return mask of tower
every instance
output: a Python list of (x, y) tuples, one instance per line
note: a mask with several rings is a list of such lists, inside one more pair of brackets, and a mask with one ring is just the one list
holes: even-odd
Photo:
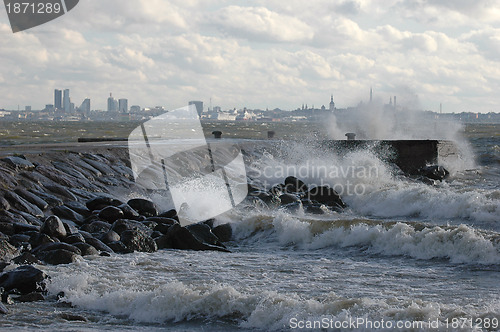
[(203, 111), (203, 102), (201, 101), (189, 101), (188, 105), (195, 105), (198, 115), (201, 116), (201, 114)]
[(128, 111), (128, 100), (126, 99), (119, 99), (118, 102), (119, 103), (118, 110), (121, 113), (127, 113)]
[(64, 91), (63, 98), (63, 104), (64, 110), (67, 114), (68, 113), (70, 112), (70, 108), (71, 104), (70, 97), (69, 95), (70, 91), (69, 89), (65, 89)]
[(334, 111), (335, 109), (335, 104), (333, 100), (333, 93), (331, 96), (331, 100), (329, 105), (329, 109), (330, 111)]
[(62, 109), (62, 91), (58, 89), (55, 89), (54, 92), (54, 107), (57, 109)]
[(107, 108), (108, 112), (116, 112), (118, 109), (117, 105), (117, 101), (112, 97), (112, 93), (110, 93), (110, 97), (108, 97), (107, 104)]

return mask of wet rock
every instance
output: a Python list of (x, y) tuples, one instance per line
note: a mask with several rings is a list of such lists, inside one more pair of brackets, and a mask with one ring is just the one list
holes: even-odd
[(109, 230), (109, 231), (102, 235), (100, 238), (101, 241), (109, 246), (109, 243), (117, 241), (120, 241), (120, 235), (114, 231), (113, 230)]
[(287, 205), (293, 203), (300, 202), (300, 198), (299, 198), (295, 195), (289, 193), (285, 193), (279, 196), (279, 198), (282, 206), (283, 205)]
[(0, 238), (0, 260), (7, 261), (9, 260), (17, 254), (18, 250), (13, 246), (9, 243), (7, 239), (2, 238), (1, 240)]
[(67, 321), (77, 321), (86, 322), (88, 321), (84, 316), (71, 313), (61, 313), (60, 312), (59, 317)]
[(80, 249), (81, 253), (82, 256), (86, 256), (99, 255), (99, 253), (97, 249), (96, 249), (91, 245), (87, 243), (82, 242), (79, 242), (72, 244), (79, 249)]
[(86, 176), (80, 172), (78, 168), (72, 165), (62, 162), (54, 161), (56, 162), (52, 162), (53, 166), (60, 171), (79, 179), (88, 179), (88, 176)]
[(102, 252), (114, 253), (113, 252), (113, 250), (108, 246), (101, 241), (93, 237), (89, 238), (86, 238), (86, 243), (90, 244), (91, 245), (96, 249)]
[(78, 233), (78, 225), (74, 222), (70, 220), (65, 219), (61, 219), (66, 230), (67, 234), (71, 234)]
[(226, 224), (222, 224), (217, 226), (212, 229), (212, 233), (222, 242), (227, 242), (231, 240), (232, 236), (232, 229), (231, 224), (227, 223)]
[(5, 192), (5, 197), (9, 202), (12, 206), (19, 210), (30, 214), (34, 216), (42, 217), (44, 215), (42, 211), (35, 205), (30, 203), (23, 198), (18, 195), (14, 192), (7, 191), (9, 192)]
[[(27, 222), (28, 224), (36, 226), (41, 226), (43, 223), (40, 219), (25, 212), (20, 211), (16, 211), (12, 210), (12, 211)], [(22, 221), (22, 219), (20, 223), (24, 223)]]
[(86, 204), (87, 208), (91, 211), (100, 210), (108, 206), (119, 206), (123, 204), (125, 204), (124, 203), (110, 196), (98, 196), (86, 202)]
[(62, 242), (57, 242), (53, 243), (49, 243), (43, 244), (39, 246), (32, 250), (33, 255), (34, 253), (38, 258), (38, 255), (44, 252), (52, 251), (57, 250), (64, 250), (72, 252), (78, 255), (81, 255), (81, 251), (75, 246), (74, 245)]
[(16, 289), (22, 294), (28, 294), (32, 292), (43, 292), (45, 289), (45, 279), (47, 278), (46, 274), (42, 271), (29, 265), (25, 265), (19, 267), (14, 270), (9, 271), (4, 273), (0, 276), (0, 287), (4, 288), (5, 291), (10, 291)]
[(154, 239), (157, 245), (157, 248), (160, 249), (174, 249), (173, 238), (170, 234), (162, 234), (162, 235)]
[(10, 205), (8, 201), (2, 196), (0, 196), (0, 210), (8, 210), (10, 209)]
[(51, 207), (58, 206), (63, 205), (63, 204), (62, 200), (57, 197), (53, 195), (32, 189), (31, 188), (30, 192), (39, 197), (48, 203)]
[(300, 200), (295, 202), (287, 204), (281, 206), (280, 209), (288, 212), (289, 213), (295, 213), (299, 212), (302, 208), (302, 203)]
[(139, 198), (135, 198), (137, 199), (131, 199), (126, 203), (130, 206), (140, 214), (145, 216), (148, 217), (153, 217), (158, 215), (158, 211), (156, 206), (152, 201), (145, 199)]
[(174, 219), (178, 221), (179, 221), (178, 214), (177, 216), (177, 211), (174, 209), (170, 209), (172, 210), (165, 211), (158, 215), (158, 217), (162, 217)]
[(220, 251), (229, 252), (227, 249), (220, 247), (206, 244), (201, 242), (186, 228), (182, 227), (178, 224), (175, 224), (170, 227), (168, 232), (164, 236), (160, 237), (158, 242), (162, 241), (162, 242), (166, 243), (170, 241), (173, 249), (204, 250), (213, 250)]
[(114, 206), (107, 206), (99, 212), (99, 218), (100, 218), (109, 222), (112, 223), (119, 219), (123, 219), (124, 215), (123, 211), (119, 208)]
[(55, 237), (60, 239), (64, 238), (67, 234), (66, 230), (61, 220), (56, 216), (50, 216), (45, 219), (45, 220), (40, 230), (41, 233), (46, 234), (52, 237)]
[(123, 218), (128, 219), (134, 219), (140, 216), (138, 212), (133, 209), (132, 207), (125, 203), (123, 204), (118, 206), (118, 207), (123, 213)]
[(15, 191), (16, 193), (27, 201), (37, 206), (39, 209), (44, 210), (48, 208), (49, 204), (45, 201), (32, 193), (22, 188), (16, 188)]
[(187, 229), (195, 236), (197, 240), (203, 243), (210, 245), (215, 245), (219, 246), (224, 247), (224, 246), (214, 234), (213, 234), (209, 225), (202, 223), (199, 223), (195, 224), (191, 224), (184, 227)]
[(74, 252), (63, 249), (54, 249), (56, 250), (45, 251), (41, 253), (40, 257), (45, 263), (53, 265), (68, 264), (76, 262), (80, 256)]
[(304, 212), (312, 214), (316, 214), (318, 215), (326, 213), (326, 206), (325, 206), (321, 204), (306, 204), (308, 205), (304, 205)]
[(8, 314), (9, 312), (8, 310), (3, 303), (0, 303), (0, 314)]
[(168, 231), (169, 227), (175, 224), (178, 224), (178, 221), (174, 219), (168, 218), (153, 217), (155, 222), (156, 222), (156, 226), (152, 229), (155, 231), (158, 231), (164, 234)]
[(107, 165), (104, 163), (100, 161), (91, 159), (89, 158), (85, 158), (84, 161), (86, 163), (93, 167), (95, 169), (96, 169), (103, 174), (108, 175), (114, 175), (114, 171)]
[(18, 248), (21, 246), (25, 243), (29, 243), (31, 237), (29, 235), (23, 234), (15, 234), (9, 237), (9, 243)]
[(21, 303), (27, 302), (31, 302), (44, 301), (45, 299), (43, 295), (41, 293), (37, 292), (30, 292), (32, 293), (22, 295), (16, 298), (15, 299), (16, 302), (23, 302)]
[(55, 182), (65, 187), (71, 188), (75, 187), (86, 186), (90, 186), (90, 182), (83, 180), (77, 180), (68, 176), (64, 173), (60, 171), (53, 167), (43, 165), (36, 167), (36, 171)]
[(127, 230), (122, 232), (120, 236), (121, 237), (121, 241), (131, 252), (135, 251), (144, 252), (154, 252), (158, 250), (156, 243), (148, 234), (140, 230)]
[(64, 187), (58, 184), (44, 184), (44, 187), (51, 191), (53, 193), (60, 195), (66, 199), (74, 201), (75, 201), (79, 200), (77, 198), (71, 191)]
[(75, 164), (81, 167), (83, 171), (89, 172), (91, 173), (93, 177), (101, 177), (102, 175), (102, 173), (98, 170), (87, 163), (82, 159), (77, 159), (75, 162)]
[(50, 243), (54, 243), (58, 241), (58, 240), (53, 238), (46, 234), (40, 233), (31, 237), (30, 244), (35, 248), (43, 244)]
[(139, 222), (131, 220), (122, 219), (118, 219), (112, 226), (111, 229), (120, 235), (125, 231), (128, 230), (140, 230), (144, 232), (149, 235), (151, 234), (153, 230)]
[(42, 264), (42, 262), (29, 252), (24, 252), (24, 253), (19, 256), (18, 256), (12, 260), (15, 264), (22, 265)]
[(163, 235), (163, 233), (158, 231), (153, 231), (153, 233), (151, 235), (152, 238), (155, 239)]
[(30, 171), (34, 169), (36, 165), (34, 165), (23, 157), (11, 156), (8, 157), (0, 159), (10, 166), (17, 170), (26, 170)]
[(286, 178), (284, 182), (285, 184), (286, 191), (294, 193), (305, 193), (309, 190), (308, 189), (307, 185), (301, 180), (293, 176), (290, 176)]
[(346, 204), (343, 201), (338, 193), (333, 189), (327, 185), (315, 187), (309, 190), (306, 196), (309, 199), (325, 205), (329, 207), (336, 207), (345, 208)]
[(64, 243), (65, 242), (69, 244), (72, 244), (80, 242), (85, 242), (85, 239), (82, 234), (78, 233), (75, 233), (68, 236), (64, 239)]
[(10, 223), (12, 222), (27, 223), (26, 219), (24, 219), (21, 215), (14, 213), (14, 210), (7, 211), (3, 210), (4, 211), (0, 211), (0, 222), (5, 222)]
[(14, 228), (14, 232), (19, 234), (31, 231), (40, 231), (41, 227), (36, 225), (25, 224), (14, 222), (16, 223), (12, 223), (12, 224)]
[(131, 251), (120, 241), (115, 241), (108, 244), (108, 246), (116, 253), (130, 253)]
[[(281, 204), (281, 200), (279, 199), (279, 195), (277, 195), (271, 192), (270, 193), (264, 192), (260, 192), (255, 197), (259, 199), (264, 203), (266, 207), (276, 207), (280, 205)], [(280, 193), (281, 196), (281, 190), (279, 193)]]
[(64, 205), (70, 209), (84, 217), (86, 217), (90, 216), (92, 212), (83, 204), (77, 201), (71, 201), (64, 204)]
[(61, 218), (67, 219), (75, 222), (76, 224), (81, 225), (83, 224), (84, 217), (80, 214), (65, 205), (61, 205), (63, 206), (57, 206), (53, 208), (52, 207), (52, 212), (57, 216)]
[(15, 178), (13, 173), (9, 170), (6, 169), (2, 167), (0, 167), (0, 187), (2, 187), (5, 189), (9, 189), (14, 187), (18, 185), (18, 183)]
[(433, 180), (436, 180), (441, 181), (445, 179), (449, 176), (449, 173), (444, 167), (440, 166), (434, 165), (432, 166), (427, 166), (420, 169), (418, 171), (419, 174)]
[(14, 225), (10, 222), (0, 222), (0, 232), (6, 235), (8, 235), (10, 236), (15, 234)]
[(108, 223), (103, 221), (95, 221), (90, 224), (84, 225), (81, 230), (84, 230), (90, 233), (105, 233), (109, 231), (112, 225)]

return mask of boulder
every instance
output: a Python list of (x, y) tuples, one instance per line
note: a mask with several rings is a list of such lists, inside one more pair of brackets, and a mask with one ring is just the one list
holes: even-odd
[(41, 217), (45, 214), (35, 205), (30, 203), (20, 196), (14, 192), (10, 191), (6, 191), (8, 192), (5, 192), (5, 198), (9, 201), (10, 205), (21, 211), (25, 212), (34, 216)]
[(307, 185), (301, 180), (293, 176), (289, 176), (284, 180), (285, 185), (285, 189), (287, 192), (298, 193), (305, 193), (309, 190), (308, 189)]
[(139, 213), (130, 206), (127, 204), (125, 203), (118, 206), (118, 207), (123, 213), (123, 218), (128, 219), (134, 219), (140, 216)]
[(54, 250), (46, 251), (41, 254), (40, 257), (45, 263), (53, 265), (68, 264), (72, 263), (77, 261), (80, 256), (74, 252), (63, 249), (56, 249)]
[(434, 165), (432, 166), (427, 166), (420, 169), (418, 171), (419, 174), (433, 180), (436, 180), (441, 181), (445, 179), (449, 176), (449, 173), (444, 167), (440, 166)]
[(32, 292), (41, 292), (45, 290), (45, 280), (47, 277), (44, 272), (29, 265), (25, 265), (19, 267), (14, 270), (9, 271), (4, 273), (0, 276), (0, 287), (4, 288), (5, 291), (10, 291), (16, 289), (22, 294), (28, 294)]
[(178, 224), (174, 224), (169, 228), (168, 233), (156, 240), (166, 243), (170, 241), (172, 249), (206, 250), (214, 250), (219, 251), (230, 252), (228, 250), (222, 247), (211, 245), (206, 244), (198, 240), (187, 228), (183, 227)]
[(111, 253), (115, 252), (112, 249), (101, 241), (93, 237), (89, 237), (91, 238), (86, 238), (86, 243), (90, 244), (91, 245), (96, 249), (99, 251), (104, 252)]
[(105, 233), (99, 238), (101, 241), (109, 246), (109, 243), (117, 241), (121, 240), (120, 239), (120, 235), (114, 231), (113, 230), (109, 230), (109, 231)]
[(345, 208), (346, 204), (343, 201), (338, 193), (333, 189), (327, 185), (322, 186), (318, 186), (310, 189), (306, 194), (306, 198), (310, 200), (315, 201), (319, 203), (324, 204), (329, 207), (336, 207)]
[(140, 222), (131, 220), (124, 219), (120, 219), (113, 223), (111, 229), (120, 235), (123, 231), (130, 230), (141, 230), (147, 234), (149, 235), (154, 231), (148, 227)]
[(44, 301), (45, 299), (43, 295), (41, 293), (37, 292), (30, 292), (32, 293), (22, 295), (16, 298), (15, 299), (16, 302), (20, 302), (24, 303), (25, 302), (29, 302)]
[(35, 167), (36, 166), (29, 161), (23, 156), (10, 156), (0, 159), (12, 167), (17, 170), (26, 170), (30, 171), (34, 169)]
[(90, 233), (105, 233), (109, 231), (112, 225), (106, 222), (97, 220), (89, 224), (84, 225), (81, 229)]
[(32, 254), (29, 252), (24, 252), (24, 253), (17, 257), (12, 260), (15, 264), (20, 265), (27, 265), (38, 264), (42, 264), (42, 262)]
[(121, 241), (127, 248), (131, 252), (135, 251), (144, 252), (154, 252), (158, 250), (157, 246), (154, 240), (146, 233), (140, 230), (127, 230), (121, 233)]
[(63, 205), (63, 201), (54, 195), (50, 194), (40, 191), (32, 189), (29, 191), (38, 197), (39, 197), (48, 203), (51, 207), (57, 206)]
[(113, 206), (107, 206), (100, 211), (98, 215), (99, 218), (107, 221), (111, 223), (115, 222), (116, 220), (124, 218), (124, 213), (120, 208)]
[(85, 239), (82, 234), (78, 233), (74, 233), (74, 234), (69, 235), (64, 239), (64, 243), (65, 242), (69, 244), (72, 244), (81, 242), (85, 242)]
[(64, 205), (70, 209), (84, 217), (86, 217), (90, 216), (92, 212), (83, 204), (77, 201), (68, 201), (70, 202), (66, 202)]
[(173, 209), (163, 212), (157, 216), (160, 217), (171, 218), (176, 220), (179, 221), (178, 214), (177, 216), (177, 211), (174, 209)]
[(67, 233), (63, 223), (62, 222), (57, 216), (52, 215), (46, 218), (40, 230), (41, 233), (49, 235), (49, 236), (54, 237), (61, 239), (65, 237), (66, 237)]
[(222, 224), (217, 226), (212, 229), (212, 233), (222, 242), (227, 242), (231, 240), (232, 236), (232, 227), (230, 223), (225, 223), (227, 224)]
[(135, 198), (137, 199), (131, 199), (126, 203), (130, 206), (140, 214), (149, 217), (157, 216), (158, 215), (158, 211), (156, 206), (152, 201), (145, 199), (139, 198)]
[(99, 255), (99, 253), (97, 249), (96, 249), (91, 245), (87, 243), (82, 242), (79, 242), (72, 244), (76, 247), (81, 251), (81, 255), (84, 256)]
[(18, 252), (18, 250), (12, 245), (11, 245), (7, 239), (1, 238), (0, 241), (0, 260), (5, 261), (7, 261), (14, 257)]
[(5, 211), (9, 210), (11, 206), (10, 205), (8, 201), (2, 196), (0, 196), (0, 210), (5, 210)]
[(44, 184), (45, 189), (46, 188), (53, 193), (57, 194), (63, 197), (68, 200), (74, 201), (78, 200), (76, 196), (69, 190), (63, 186), (58, 184)]
[(282, 206), (294, 203), (300, 202), (300, 198), (293, 194), (287, 193), (285, 193), (281, 195), (280, 194), (279, 198)]
[(86, 204), (87, 208), (91, 211), (100, 210), (108, 206), (119, 206), (123, 204), (125, 204), (119, 200), (112, 198), (114, 197), (106, 196), (98, 196), (96, 197), (91, 199), (86, 202)]
[(194, 224), (191, 224), (184, 227), (187, 229), (194, 235), (197, 240), (205, 244), (211, 245), (215, 245), (219, 246), (224, 247), (224, 246), (219, 240), (212, 232), (210, 226), (207, 225), (203, 223), (198, 223)]
[(46, 243), (39, 246), (32, 250), (32, 253), (36, 255), (40, 255), (44, 252), (59, 250), (63, 250), (72, 252), (76, 254), (77, 255), (81, 255), (81, 251), (75, 246), (67, 243), (61, 242), (58, 242), (54, 243)]
[(57, 206), (52, 208), (52, 212), (57, 216), (61, 218), (70, 220), (74, 222), (79, 225), (83, 224), (84, 217), (67, 206), (65, 205), (61, 205), (63, 206)]
[(16, 193), (27, 201), (37, 206), (39, 209), (44, 210), (48, 208), (49, 204), (41, 198), (23, 188), (16, 188), (15, 191)]

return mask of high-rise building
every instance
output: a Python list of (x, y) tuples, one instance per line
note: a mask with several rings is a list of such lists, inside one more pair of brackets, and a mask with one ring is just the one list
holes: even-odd
[(63, 103), (64, 111), (67, 113), (71, 112), (70, 111), (71, 103), (70, 98), (70, 94), (69, 96), (70, 91), (69, 89), (65, 89), (64, 91), (63, 98)]
[(58, 89), (55, 89), (54, 92), (54, 105), (56, 109), (62, 109), (62, 91)]
[(107, 108), (108, 112), (116, 112), (118, 109), (118, 103), (115, 98), (112, 97), (112, 93), (110, 93), (110, 97), (108, 97), (107, 104)]
[(333, 93), (331, 96), (331, 100), (329, 105), (329, 109), (330, 111), (334, 111), (335, 109), (335, 104), (333, 100)]
[(128, 113), (128, 100), (126, 99), (119, 99), (119, 103), (118, 110), (120, 113)]
[(86, 98), (82, 103), (80, 107), (79, 106), (79, 111), (87, 115), (90, 113), (90, 99), (88, 98)]
[(197, 110), (198, 115), (201, 116), (201, 114), (203, 111), (203, 102), (201, 101), (189, 101), (188, 105), (195, 105), (195, 106)]

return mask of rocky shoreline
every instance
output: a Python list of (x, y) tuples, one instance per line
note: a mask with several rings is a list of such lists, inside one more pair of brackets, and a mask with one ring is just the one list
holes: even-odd
[[(231, 224), (214, 225), (214, 219), (181, 227), (175, 210), (162, 211), (149, 197), (150, 192), (134, 182), (127, 148), (122, 146), (85, 146), (77, 149), (49, 149), (20, 155), (9, 153), (0, 158), (0, 292), (3, 303), (42, 301), (46, 297), (45, 282), (50, 276), (32, 265), (42, 266), (46, 264), (70, 264), (90, 255), (108, 256), (114, 254), (125, 254), (135, 252), (153, 252), (164, 249), (229, 251), (224, 244), (232, 239)], [(331, 211), (341, 212), (346, 206), (341, 197), (329, 186), (310, 187), (299, 179), (289, 175), (284, 182), (269, 189), (248, 177), (248, 196), (244, 203), (251, 207), (256, 206), (283, 209), (293, 212), (303, 209), (305, 213), (321, 214)], [(8, 308), (0, 302), (0, 313), (8, 313)]]

